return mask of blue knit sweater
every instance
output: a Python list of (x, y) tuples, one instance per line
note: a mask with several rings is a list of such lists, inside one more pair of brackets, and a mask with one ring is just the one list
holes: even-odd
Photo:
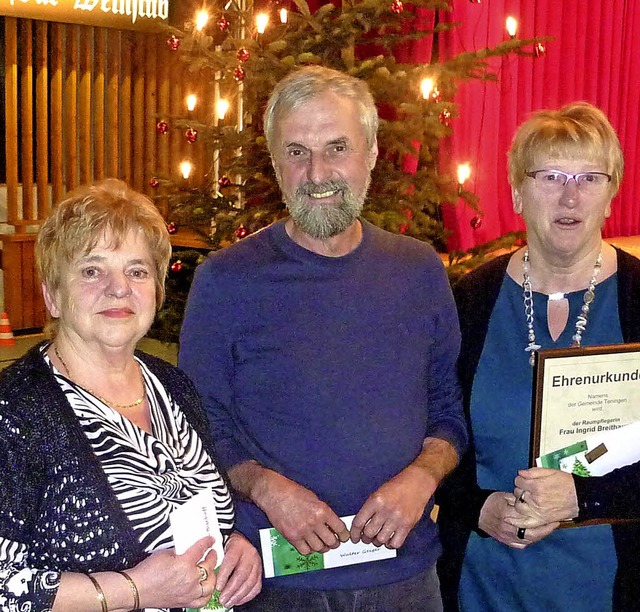
[[(226, 468), (251, 458), (310, 489), (340, 516), (356, 514), (370, 494), (416, 459), (427, 436), (448, 440), (461, 453), (467, 441), (455, 368), (460, 333), (452, 297), (441, 261), (429, 245), (409, 238), (390, 234), (363, 221), (363, 242), (346, 257), (324, 257), (300, 247), (289, 238), (281, 221), (227, 249), (217, 252), (199, 267), (192, 287), (181, 336), (180, 365), (196, 383), (212, 423), (218, 456)], [(271, 585), (289, 588), (338, 589), (365, 588), (404, 580), (433, 565), (440, 551), (436, 527), (429, 518), (430, 504), (395, 559), (272, 579)], [(237, 508), (237, 528), (258, 545), (258, 529), (270, 526), (266, 516), (254, 505), (240, 502)]]

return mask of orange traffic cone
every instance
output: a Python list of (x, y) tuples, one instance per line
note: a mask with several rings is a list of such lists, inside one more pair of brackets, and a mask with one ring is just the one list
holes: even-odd
[(15, 345), (15, 341), (8, 316), (6, 312), (4, 312), (0, 320), (0, 346), (10, 346)]

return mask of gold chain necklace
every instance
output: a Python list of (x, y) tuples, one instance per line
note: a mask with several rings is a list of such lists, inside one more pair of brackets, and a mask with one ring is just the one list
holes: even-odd
[[(92, 390), (77, 383), (76, 384), (83, 389), (101, 401), (108, 406), (120, 410), (125, 410), (133, 408), (141, 404), (146, 398), (146, 389), (139, 365), (138, 368), (143, 385), (143, 396), (129, 404), (118, 404), (108, 400)], [(55, 355), (61, 363), (64, 368), (69, 379), (73, 379), (68, 366), (60, 354), (56, 345), (53, 345)]]

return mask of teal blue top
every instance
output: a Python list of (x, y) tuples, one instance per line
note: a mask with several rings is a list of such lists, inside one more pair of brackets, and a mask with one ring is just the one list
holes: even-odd
[[(471, 534), (464, 562), (460, 588), (460, 603), (462, 611), (549, 612), (568, 610), (575, 612), (603, 612), (611, 609), (613, 584), (617, 564), (612, 533), (609, 524), (557, 530), (544, 539), (523, 550), (512, 549), (490, 538), (481, 538), (475, 532)], [(478, 483), (481, 488), (512, 492), (517, 469), (528, 467), (531, 411), (532, 371), (525, 348), (527, 344), (527, 330), (524, 324), (522, 287), (506, 275), (490, 320), (486, 339), (474, 381), (471, 403), (471, 420), (476, 450)], [(598, 285), (581, 345), (590, 346), (623, 342), (617, 306), (617, 276), (613, 275)], [(548, 331), (546, 295), (534, 293), (534, 326), (537, 343), (544, 348), (564, 348), (569, 346), (575, 330), (575, 321), (583, 303), (584, 290), (568, 294), (570, 312), (567, 325), (557, 341), (553, 341)]]

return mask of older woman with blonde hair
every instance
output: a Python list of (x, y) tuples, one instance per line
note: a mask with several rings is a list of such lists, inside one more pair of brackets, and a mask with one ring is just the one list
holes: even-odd
[[(242, 604), (260, 591), (260, 569), (258, 553), (234, 527), (234, 506), (225, 480), (216, 467), (207, 421), (192, 383), (177, 368), (134, 349), (138, 341), (145, 335), (164, 296), (164, 283), (171, 249), (164, 221), (151, 201), (113, 178), (71, 194), (55, 208), (40, 230), (36, 244), (36, 259), (51, 323), (52, 339), (37, 346), (0, 375), (0, 608), (61, 611), (171, 610), (203, 607), (217, 590), (223, 605)], [(211, 491), (224, 543), (224, 559), (219, 568), (211, 537), (204, 537), (179, 556), (174, 549), (169, 517), (174, 510), (202, 491)]]
[[(463, 334), (459, 368), (473, 443), (458, 471), (441, 490), (440, 527), (445, 550), (439, 568), (448, 609), (507, 611), (638, 609), (638, 563), (636, 550), (640, 532), (636, 526), (606, 524), (557, 530), (561, 519), (628, 515), (631, 504), (607, 504), (612, 488), (600, 487), (596, 479), (580, 478), (550, 470), (521, 472), (514, 495), (514, 479), (529, 463), (533, 353), (539, 349), (577, 347), (640, 341), (640, 260), (603, 242), (601, 232), (623, 175), (623, 156), (615, 131), (602, 111), (590, 104), (578, 101), (562, 108), (535, 112), (517, 131), (509, 153), (509, 174), (514, 210), (525, 219), (528, 245), (494, 260), (466, 276), (454, 289)], [(543, 477), (550, 473), (577, 486), (543, 490)], [(620, 485), (617, 499), (625, 491), (637, 503), (639, 495)]]

